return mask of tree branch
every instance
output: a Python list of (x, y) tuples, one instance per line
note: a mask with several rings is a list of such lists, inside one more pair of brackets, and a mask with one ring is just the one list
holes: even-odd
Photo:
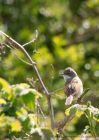
[(46, 95), (48, 101), (49, 113), (50, 111), (51, 124), (52, 130), (54, 127), (54, 113), (52, 103), (51, 96), (49, 92), (44, 84), (42, 79), (37, 68), (36, 64), (32, 59), (28, 53), (25, 49), (25, 48), (12, 38), (5, 33), (1, 31), (0, 30), (0, 35), (5, 37), (4, 42), (5, 40), (5, 43), (10, 45), (16, 48), (17, 49), (21, 50), (25, 55), (27, 57), (31, 64), (33, 69), (34, 69), (35, 72), (42, 87), (44, 91), (45, 96)]

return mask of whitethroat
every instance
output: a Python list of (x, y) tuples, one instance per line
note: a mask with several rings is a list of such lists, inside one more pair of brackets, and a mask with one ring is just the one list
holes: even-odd
[(60, 74), (63, 75), (65, 82), (64, 91), (67, 97), (66, 99), (66, 103), (64, 104), (69, 105), (72, 103), (73, 99), (78, 99), (83, 93), (83, 85), (81, 80), (75, 71), (74, 69), (73, 71), (73, 69), (69, 67), (67, 68)]

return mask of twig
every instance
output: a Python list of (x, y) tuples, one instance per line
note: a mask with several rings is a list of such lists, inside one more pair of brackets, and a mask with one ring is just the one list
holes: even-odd
[(58, 89), (57, 89), (51, 92), (51, 95), (57, 94), (58, 91), (60, 91), (64, 90), (64, 88), (60, 88)]
[(32, 59), (28, 53), (25, 49), (25, 48), (12, 38), (5, 33), (1, 31), (0, 30), (0, 35), (3, 35), (5, 38), (5, 43), (8, 44), (9, 44), (22, 51), (28, 59), (32, 65), (33, 68), (37, 76), (40, 83), (41, 84), (44, 91), (44, 93), (46, 96), (48, 100), (48, 105), (50, 114), (51, 122), (51, 126), (53, 130), (54, 126), (54, 113), (52, 103), (51, 96), (49, 92), (43, 82), (38, 70), (36, 64)]
[(80, 103), (83, 98), (86, 94), (86, 92), (87, 94), (90, 89), (88, 87), (87, 90), (86, 88), (84, 92), (80, 97), (79, 99), (78, 97), (77, 103)]
[(32, 65), (34, 66), (36, 64), (32, 59), (28, 53), (23, 47), (22, 45), (21, 45), (9, 36), (3, 32), (1, 31), (0, 30), (0, 35), (3, 35), (5, 38), (5, 43), (7, 43), (22, 51), (26, 56), (29, 60)]
[(37, 105), (41, 114), (45, 121), (46, 117), (44, 113), (43, 110), (42, 110), (38, 100), (37, 101)]
[(38, 31), (36, 29), (36, 33), (34, 38), (30, 41), (22, 45), (23, 47), (28, 45), (36, 41), (36, 40), (38, 36)]
[(6, 47), (10, 48), (12, 52), (19, 60), (28, 65), (33, 66), (31, 64), (19, 57), (18, 56), (13, 50), (12, 47), (8, 46), (10, 45), (4, 44)]

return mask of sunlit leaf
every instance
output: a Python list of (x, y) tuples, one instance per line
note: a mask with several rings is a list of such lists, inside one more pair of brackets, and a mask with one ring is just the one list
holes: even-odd
[(11, 88), (8, 82), (2, 78), (0, 78), (0, 84), (1, 90), (3, 88), (6, 92), (10, 94), (11, 92)]
[(35, 105), (35, 103), (36, 99), (42, 97), (42, 96), (39, 92), (34, 89), (30, 88), (31, 87), (27, 84), (23, 83), (22, 84), (18, 84), (13, 86), (13, 91), (15, 95), (15, 96), (19, 96), (22, 100), (23, 102), (26, 106), (27, 107), (29, 108), (27, 109), (31, 109), (29, 110), (34, 111)]
[(76, 113), (77, 111), (78, 106), (79, 108), (79, 104), (76, 104), (70, 107), (71, 108), (66, 109), (65, 114), (67, 115), (71, 115)]
[(6, 101), (2, 98), (0, 98), (0, 104), (6, 104)]
[(19, 119), (23, 121), (26, 120), (27, 116), (28, 118), (28, 114), (27, 110), (22, 107), (19, 111), (16, 111), (16, 114)]
[(94, 118), (98, 123), (99, 121), (99, 114), (95, 114), (94, 117)]
[(33, 111), (35, 107), (35, 95), (30, 92), (30, 93), (27, 94), (23, 94), (21, 97), (23, 101), (28, 108)]
[(98, 4), (99, 6), (99, 1), (98, 0), (92, 1), (94, 0), (88, 0), (87, 3), (88, 7), (92, 8), (97, 7)]
[(30, 85), (25, 83), (21, 83), (17, 85), (21, 86), (19, 87), (30, 88)]
[(73, 105), (67, 109), (66, 108), (65, 114), (68, 115), (72, 115), (72, 114), (78, 117), (80, 117), (84, 112), (87, 108), (87, 106), (86, 105), (82, 105), (76, 104), (74, 105)]
[(77, 110), (76, 115), (78, 117), (80, 117), (83, 113), (84, 115), (84, 112), (80, 110)]
[(5, 131), (9, 132), (7, 131), (10, 131), (10, 128), (12, 132), (13, 131), (17, 132), (21, 131), (22, 127), (20, 121), (14, 118), (15, 117), (4, 116), (0, 116), (0, 130), (1, 132)]
[(19, 96), (21, 96), (21, 98), (25, 104), (29, 109), (33, 111), (35, 107), (35, 104), (36, 98), (42, 97), (40, 93), (39, 93), (34, 89), (24, 89), (21, 91)]
[(53, 38), (53, 42), (56, 44), (54, 45), (61, 46), (66, 44), (66, 39), (65, 39), (61, 36), (54, 36)]
[(92, 114), (94, 120), (95, 119), (98, 123), (99, 121), (99, 109), (94, 107), (91, 105), (87, 108), (90, 114)]
[(38, 120), (36, 119), (38, 119), (36, 114), (28, 114), (28, 115), (31, 125), (32, 128), (37, 126)]
[(18, 84), (13, 86), (13, 90), (16, 95), (21, 96), (25, 95), (29, 93), (33, 94), (37, 97), (36, 98), (42, 97), (42, 95), (36, 90), (29, 87), (31, 86), (25, 83), (20, 83), (22, 84)]
[(11, 124), (11, 131), (13, 131), (17, 132), (21, 131), (22, 127), (20, 121), (17, 120)]
[(21, 91), (20, 96), (26, 95), (26, 94), (30, 93), (35, 95), (37, 99), (38, 98), (43, 96), (39, 93), (39, 92), (34, 89), (28, 88), (30, 89), (26, 89), (22, 90), (22, 93)]

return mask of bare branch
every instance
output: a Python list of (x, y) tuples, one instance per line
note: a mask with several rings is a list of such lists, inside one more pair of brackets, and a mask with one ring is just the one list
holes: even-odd
[(36, 29), (35, 37), (30, 41), (22, 45), (23, 47), (35, 42), (38, 36), (38, 31)]
[(22, 46), (23, 45), (21, 45), (9, 36), (3, 32), (1, 31), (0, 30), (0, 35), (3, 35), (5, 38), (5, 43), (9, 44), (22, 51), (29, 60), (32, 65), (34, 66), (36, 63), (35, 63), (27, 52)]
[(52, 103), (51, 96), (49, 92), (43, 82), (38, 70), (36, 66), (36, 64), (32, 59), (28, 53), (22, 45), (21, 45), (9, 36), (3, 32), (1, 31), (0, 30), (0, 35), (5, 37), (5, 40), (4, 40), (6, 44), (8, 44), (16, 48), (17, 49), (21, 50), (23, 52), (30, 62), (35, 72), (42, 87), (44, 91), (44, 93), (46, 96), (48, 100), (48, 105), (50, 114), (51, 122), (51, 126), (53, 130), (54, 126), (54, 113)]

